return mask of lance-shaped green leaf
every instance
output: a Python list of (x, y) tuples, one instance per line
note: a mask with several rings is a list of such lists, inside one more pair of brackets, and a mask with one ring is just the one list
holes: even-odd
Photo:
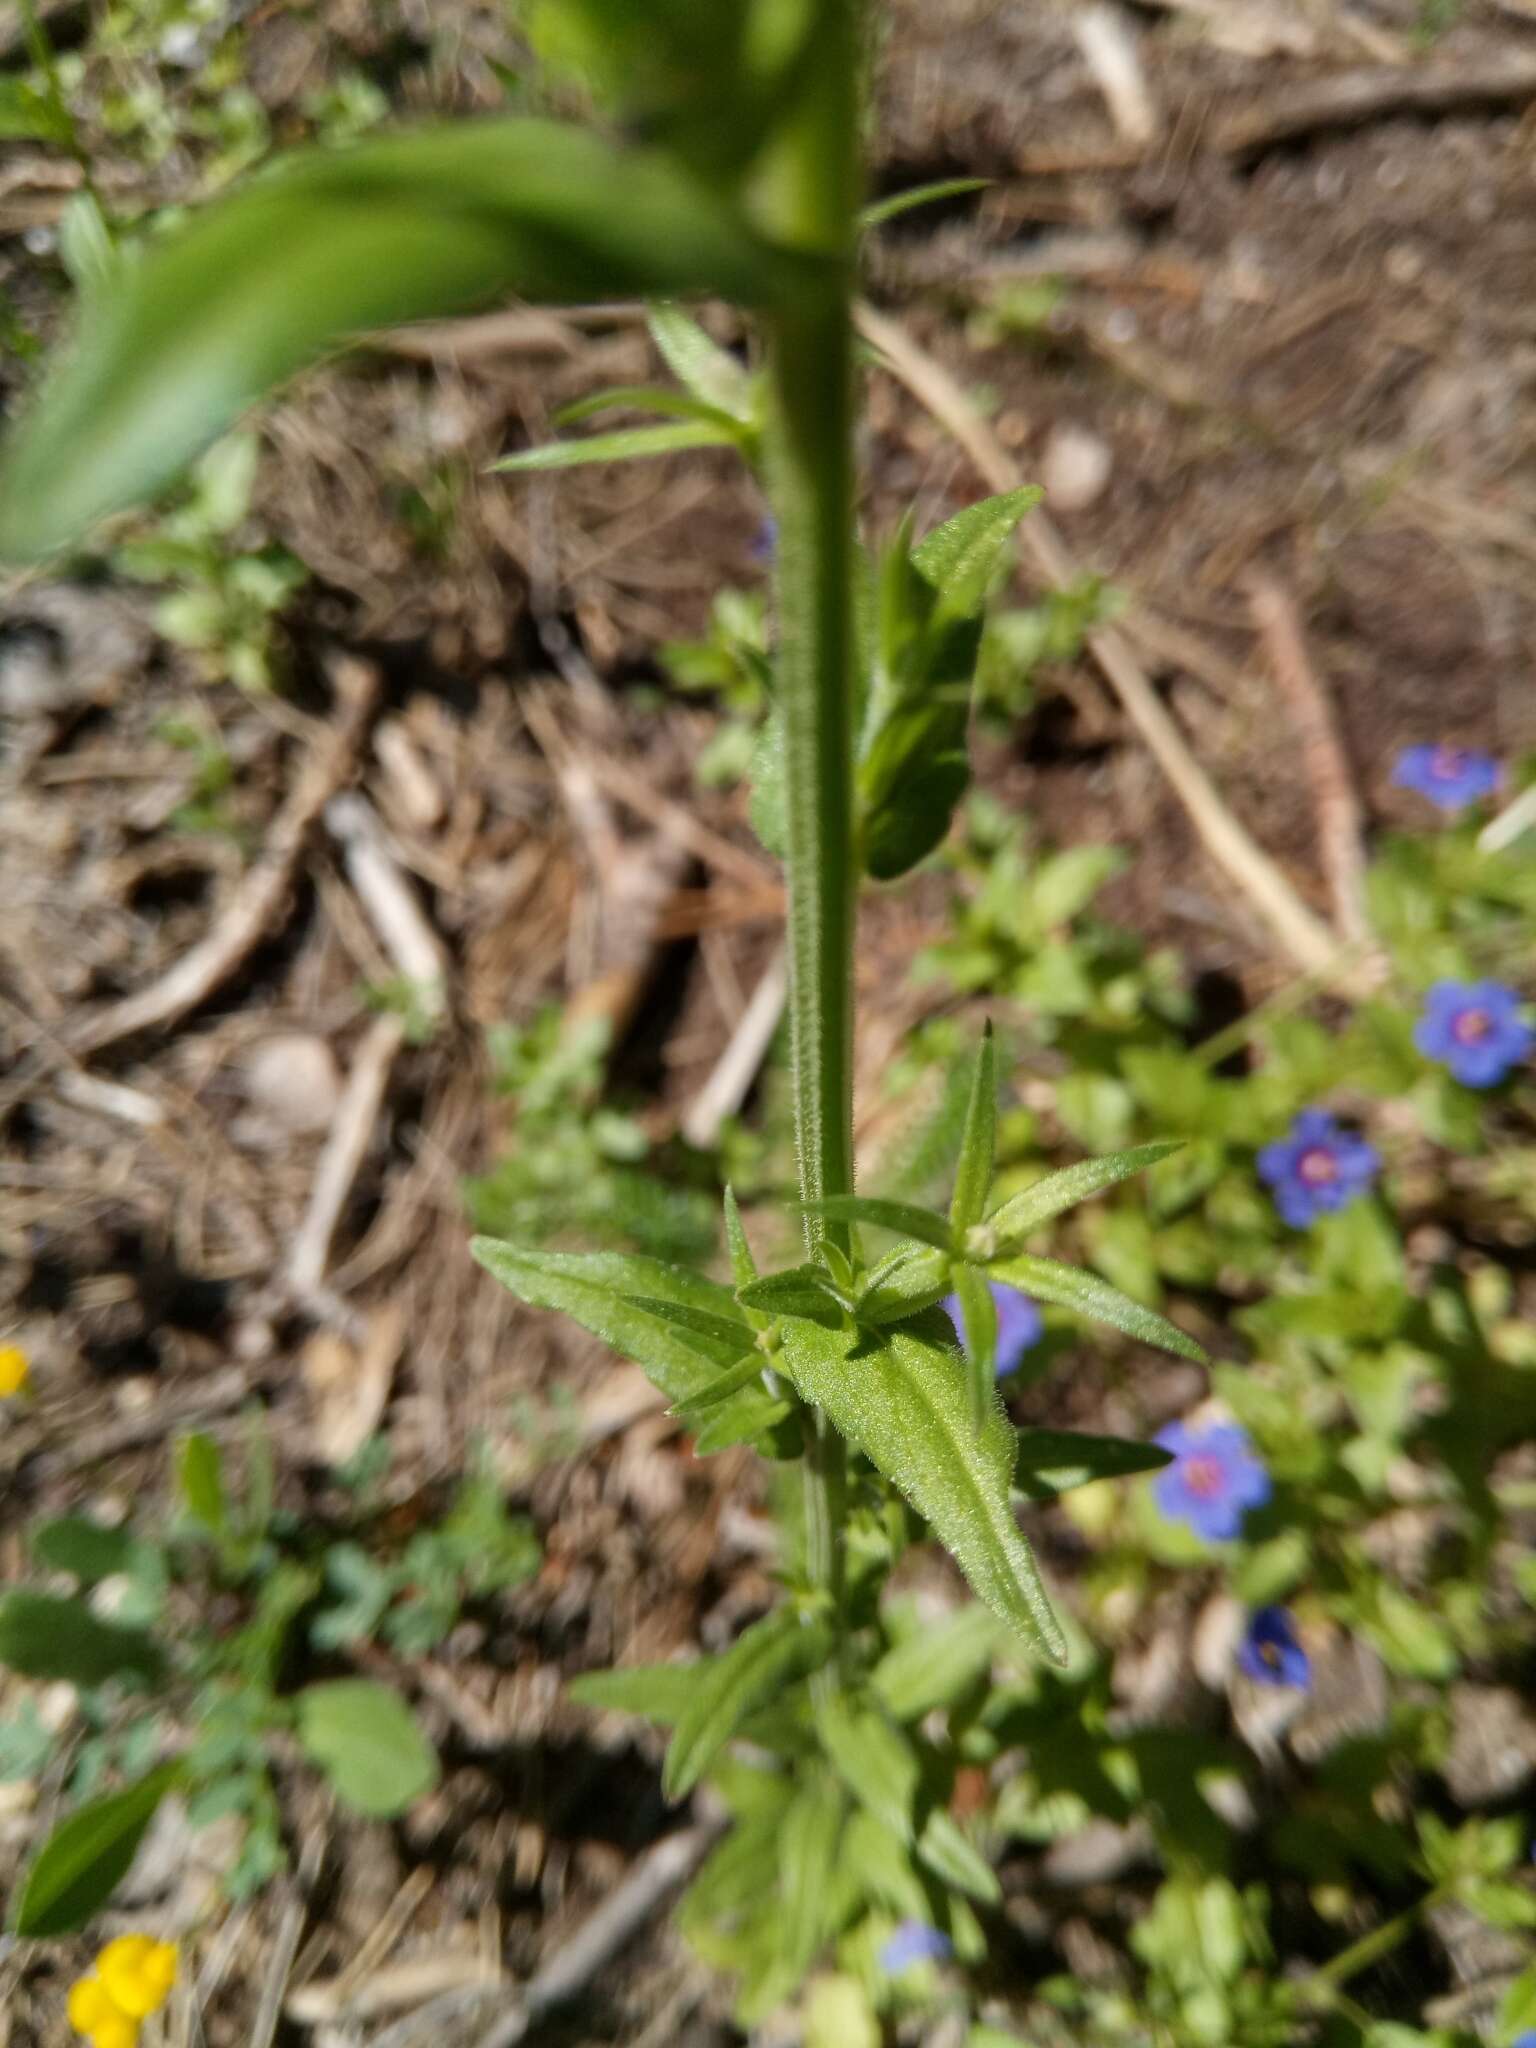
[(995, 1399), (978, 1431), (951, 1348), (914, 1328), (894, 1328), (872, 1341), (867, 1332), (825, 1328), (795, 1318), (785, 1323), (781, 1359), (803, 1397), (826, 1410), (833, 1423), (909, 1500), (955, 1557), (979, 1597), (1031, 1647), (1054, 1662), (1064, 1662), (1068, 1648), (1012, 1509), (1013, 1433)]
[(982, 1218), (991, 1183), (995, 1158), (997, 1111), (997, 1081), (995, 1048), (990, 1021), (986, 1023), (979, 1047), (965, 1119), (949, 1218), (955, 1243), (963, 1243), (965, 1233)]
[(990, 1671), (1001, 1636), (996, 1615), (980, 1602), (968, 1604), (935, 1624), (922, 1626), (885, 1653), (870, 1674), (870, 1687), (890, 1715), (899, 1722), (918, 1721), (934, 1709), (952, 1705)]
[(647, 1313), (707, 1341), (711, 1352), (718, 1346), (726, 1352), (733, 1363), (740, 1357), (743, 1349), (754, 1345), (755, 1332), (742, 1314), (726, 1315), (685, 1303), (644, 1295), (629, 1296), (633, 1305)]
[(979, 1429), (995, 1405), (997, 1367), (998, 1313), (996, 1301), (984, 1271), (969, 1262), (957, 1262), (952, 1270), (953, 1287), (959, 1304), (964, 1335), (963, 1352), (971, 1414)]
[(681, 420), (665, 425), (631, 428), (569, 441), (556, 441), (505, 456), (488, 466), (495, 473), (531, 473), (654, 458), (682, 450), (733, 445), (738, 436), (711, 421)]
[(857, 1319), (876, 1325), (906, 1320), (941, 1301), (950, 1290), (950, 1261), (946, 1254), (928, 1245), (906, 1244), (895, 1251), (869, 1271), (865, 1287), (856, 1304)]
[(753, 416), (753, 388), (748, 374), (732, 355), (715, 343), (700, 325), (679, 306), (664, 303), (651, 307), (646, 321), (652, 338), (666, 365), (695, 398), (726, 413), (741, 424), (751, 424)]
[(328, 349), (367, 329), (466, 310), (508, 294), (552, 300), (713, 291), (751, 304), (824, 288), (818, 264), (772, 250), (754, 236), (729, 201), (656, 153), (618, 149), (592, 133), (547, 121), (500, 120), (449, 124), (336, 149), (303, 151), (200, 211), (182, 228), (142, 244), (108, 291), (90, 294), (74, 344), (13, 439), (0, 470), (0, 556), (38, 556), (76, 538), (100, 516), (154, 494), (262, 394)]
[(832, 1282), (823, 1267), (810, 1263), (757, 1279), (738, 1291), (737, 1299), (742, 1306), (775, 1315), (816, 1317), (840, 1312), (841, 1304)]
[[(756, 1405), (744, 1410), (735, 1397), (747, 1389), (757, 1390), (769, 1384), (763, 1377), (767, 1358), (755, 1345), (753, 1349), (688, 1400), (674, 1404), (673, 1411), (693, 1433), (697, 1455), (708, 1456), (737, 1443), (752, 1441), (763, 1435), (764, 1423)], [(776, 1399), (767, 1419), (771, 1422), (781, 1421), (790, 1413), (789, 1402)]]
[(624, 426), (611, 434), (588, 434), (584, 440), (547, 440), (540, 449), (522, 449), (489, 465), (495, 471), (513, 471), (521, 475), (541, 469), (585, 469), (594, 463), (642, 463), (660, 455), (676, 455), (680, 449), (726, 449), (736, 437), (708, 420), (674, 420), (671, 426)]
[(916, 1847), (919, 1861), (945, 1884), (984, 1904), (991, 1905), (1001, 1902), (1001, 1887), (996, 1875), (979, 1851), (946, 1809), (934, 1808), (927, 1816), (918, 1837)]
[(867, 231), (922, 207), (987, 189), (992, 181), (984, 178), (962, 177), (929, 182), (909, 189), (867, 206), (860, 215), (860, 227)]
[(907, 1842), (913, 1837), (915, 1804), (920, 1776), (919, 1760), (908, 1739), (875, 1709), (854, 1706), (845, 1695), (836, 1695), (820, 1703), (816, 1713), (817, 1736), (831, 1764), (859, 1804)]
[(1045, 495), (1039, 487), (1025, 486), (971, 505), (927, 535), (912, 553), (913, 566), (938, 597), (940, 615), (947, 620), (980, 618), (1002, 551), (1022, 519)]
[[(741, 1356), (742, 1347), (668, 1321), (636, 1304), (639, 1299), (663, 1300), (732, 1322), (741, 1320), (731, 1290), (699, 1275), (655, 1259), (614, 1253), (566, 1254), (526, 1250), (492, 1239), (479, 1237), (471, 1242), (472, 1253), (487, 1270), (530, 1306), (559, 1310), (639, 1364), (671, 1402), (680, 1404), (702, 1391)], [(718, 1416), (754, 1435), (779, 1420), (780, 1408), (762, 1386), (747, 1386), (720, 1406)], [(743, 1324), (748, 1344), (754, 1333)]]
[(980, 647), (987, 587), (1012, 531), (1041, 493), (1023, 488), (968, 508), (931, 534), (909, 555), (901, 532), (887, 553), (881, 577), (876, 655), (861, 736), (857, 772), (864, 864), (874, 878), (887, 881), (903, 873), (939, 844), (969, 776), (966, 742), (970, 693)]
[(32, 1863), (11, 1914), (14, 1931), (23, 1938), (53, 1938), (72, 1932), (87, 1923), (105, 1904), (130, 1869), (139, 1846), (160, 1803), (178, 1779), (177, 1765), (162, 1766), (122, 1791), (90, 1802), (79, 1808), (55, 1829)]
[(162, 1648), (147, 1632), (102, 1620), (79, 1598), (53, 1596), (19, 1588), (0, 1599), (0, 1664), (26, 1677), (65, 1681), (90, 1688), (115, 1678), (151, 1683), (161, 1676), (166, 1662)]
[(993, 1263), (987, 1269), (991, 1277), (1028, 1293), (1037, 1300), (1067, 1307), (1090, 1319), (1110, 1325), (1128, 1335), (1201, 1364), (1209, 1362), (1202, 1347), (1164, 1317), (1138, 1303), (1094, 1275), (1060, 1262), (1019, 1254)]
[(1180, 1140), (1154, 1143), (1080, 1163), (1047, 1175), (1001, 1204), (988, 1219), (988, 1226), (999, 1245), (1020, 1240), (1052, 1218), (1104, 1190), (1152, 1166), (1183, 1148)]
[(646, 412), (662, 417), (706, 422), (717, 427), (730, 438), (739, 438), (739, 423), (721, 409), (697, 398), (690, 393), (649, 386), (624, 386), (603, 389), (561, 407), (554, 415), (554, 423), (562, 428), (582, 423), (605, 412), (622, 410)]
[(724, 1214), (726, 1237), (734, 1284), (737, 1290), (750, 1285), (758, 1276), (758, 1268), (747, 1237), (737, 1201), (732, 1187), (727, 1185), (724, 1196)]
[(663, 1770), (663, 1791), (670, 1800), (682, 1799), (694, 1788), (715, 1757), (750, 1715), (777, 1696), (786, 1683), (825, 1662), (831, 1643), (825, 1628), (786, 1604), (746, 1630), (724, 1655), (692, 1668), (695, 1688), (676, 1725)]
[(676, 1406), (675, 1412), (687, 1418), (703, 1417), (743, 1388), (751, 1385), (760, 1378), (767, 1361), (763, 1352), (754, 1346), (753, 1350), (711, 1381), (695, 1395)]
[(805, 1780), (782, 1820), (779, 1837), (779, 1888), (784, 1927), (781, 1951), (798, 1978), (808, 1969), (834, 1928), (838, 1850), (844, 1826), (845, 1798), (841, 1787), (832, 1775), (820, 1771)]
[(1015, 1482), (1019, 1491), (1034, 1499), (1046, 1499), (1100, 1479), (1128, 1477), (1160, 1469), (1173, 1461), (1170, 1453), (1155, 1444), (1084, 1433), (1025, 1428), (1018, 1432)]
[(916, 1204), (854, 1195), (844, 1195), (793, 1204), (797, 1210), (834, 1221), (866, 1224), (900, 1234), (943, 1251), (951, 1250), (953, 1243), (951, 1229), (945, 1218), (931, 1210)]

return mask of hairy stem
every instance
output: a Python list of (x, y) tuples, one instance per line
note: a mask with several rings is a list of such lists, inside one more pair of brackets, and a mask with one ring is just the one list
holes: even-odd
[[(829, 259), (827, 286), (773, 320), (768, 334), (771, 399), (766, 472), (778, 523), (779, 689), (784, 725), (791, 1037), (800, 1193), (808, 1202), (853, 1189), (852, 1082), (855, 886), (853, 755), (854, 669), (854, 392), (851, 310), (860, 187), (862, 0), (823, 0), (801, 98), (773, 153), (759, 198), (766, 226), (783, 241)], [(841, 1439), (820, 1412), (811, 1417), (806, 1450), (807, 1556), (813, 1582), (829, 1596), (840, 1633), (844, 1598), (845, 1453)], [(824, 1241), (846, 1248), (847, 1228), (807, 1216), (807, 1241), (813, 1255)]]

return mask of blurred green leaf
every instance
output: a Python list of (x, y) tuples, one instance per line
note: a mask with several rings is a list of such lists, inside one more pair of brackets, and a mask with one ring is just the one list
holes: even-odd
[(885, 1652), (870, 1674), (870, 1688), (892, 1719), (904, 1723), (920, 1720), (934, 1709), (952, 1705), (990, 1671), (1001, 1633), (996, 1615), (986, 1606), (976, 1601), (937, 1622), (920, 1625), (914, 1632)]
[(825, 1754), (858, 1803), (906, 1843), (913, 1839), (914, 1809), (920, 1775), (919, 1759), (905, 1735), (875, 1710), (856, 1707), (844, 1696), (838, 1695), (819, 1703), (816, 1714), (816, 1729)]
[(1002, 1890), (996, 1875), (980, 1852), (945, 1808), (935, 1808), (928, 1814), (917, 1840), (917, 1854), (920, 1862), (946, 1885), (985, 1905), (995, 1905), (1001, 1902)]
[(624, 429), (571, 441), (558, 441), (508, 455), (488, 466), (493, 473), (528, 473), (650, 458), (687, 449), (731, 445), (736, 437), (721, 426), (707, 420), (681, 420), (669, 425)]
[(78, 538), (97, 518), (153, 494), (259, 396), (327, 349), (371, 328), (466, 310), (512, 291), (531, 299), (575, 299), (703, 290), (757, 303), (819, 288), (816, 264), (769, 250), (722, 199), (652, 152), (619, 150), (591, 133), (549, 122), (498, 120), (450, 124), (336, 150), (297, 154), (131, 255), (111, 292), (90, 296), (75, 344), (11, 439), (0, 467), (0, 557), (37, 557)]
[(82, 1516), (64, 1516), (41, 1524), (30, 1535), (30, 1549), (39, 1562), (52, 1569), (70, 1573), (88, 1587), (107, 1578), (130, 1572), (143, 1555), (143, 1547), (129, 1529), (106, 1526)]
[(779, 1885), (784, 1925), (781, 1944), (784, 1960), (797, 1979), (811, 1966), (825, 1941), (836, 1931), (833, 1922), (839, 1846), (844, 1824), (845, 1800), (840, 1786), (829, 1774), (817, 1773), (805, 1779), (783, 1819), (780, 1835)]
[(1019, 1490), (1032, 1498), (1047, 1498), (1102, 1479), (1132, 1476), (1160, 1469), (1172, 1462), (1172, 1455), (1157, 1445), (1101, 1435), (1039, 1429), (1022, 1429), (1017, 1432), (1015, 1482)]
[(216, 1442), (204, 1433), (193, 1433), (183, 1440), (179, 1454), (178, 1477), (183, 1500), (189, 1513), (215, 1537), (222, 1537), (228, 1528), (228, 1505), (224, 1483), (222, 1454)]
[(691, 1666), (692, 1694), (678, 1719), (663, 1771), (663, 1794), (674, 1802), (687, 1796), (751, 1712), (773, 1700), (788, 1681), (819, 1665), (828, 1653), (831, 1641), (824, 1627), (810, 1622), (792, 1605), (782, 1606), (745, 1631), (725, 1654)]
[(57, 1938), (83, 1927), (103, 1906), (128, 1872), (155, 1811), (178, 1777), (178, 1767), (170, 1764), (152, 1772), (130, 1788), (80, 1807), (55, 1829), (30, 1866), (13, 1909), (12, 1924), (17, 1935), (29, 1939)]
[(297, 1695), (297, 1732), (304, 1750), (326, 1771), (339, 1797), (356, 1812), (371, 1817), (388, 1817), (400, 1813), (437, 1783), (440, 1773), (437, 1758), (404, 1701), (392, 1688), (368, 1679), (346, 1679), (311, 1685)]
[(987, 189), (993, 181), (985, 178), (959, 177), (929, 182), (903, 191), (866, 207), (860, 217), (862, 229), (868, 231), (924, 206)]
[(752, 385), (747, 373), (730, 353), (716, 344), (693, 317), (674, 304), (663, 303), (652, 306), (646, 320), (653, 341), (670, 370), (695, 398), (746, 425), (752, 418)]
[(697, 1664), (663, 1664), (631, 1667), (585, 1673), (570, 1681), (567, 1695), (577, 1703), (598, 1710), (638, 1714), (666, 1726), (677, 1723), (697, 1692)]
[(82, 1600), (17, 1589), (0, 1598), (0, 1664), (26, 1677), (65, 1681), (91, 1688), (114, 1678), (131, 1677), (151, 1684), (162, 1675), (165, 1663), (164, 1651), (148, 1633), (99, 1619)]

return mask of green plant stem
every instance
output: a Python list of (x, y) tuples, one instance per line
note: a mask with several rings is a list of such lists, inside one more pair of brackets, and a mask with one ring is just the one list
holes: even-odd
[[(860, 192), (862, 0), (823, 0), (801, 98), (785, 126), (759, 202), (766, 224), (781, 241), (829, 259), (827, 285), (772, 321), (767, 337), (771, 405), (765, 467), (778, 525), (779, 692), (784, 725), (791, 1036), (799, 1181), (802, 1200), (813, 1201), (853, 1190), (852, 1092), (853, 976), (856, 877), (853, 812), (854, 621), (854, 390), (851, 312)], [(807, 1560), (812, 1582), (827, 1595), (840, 1641), (845, 1608), (845, 1454), (842, 1440), (819, 1411), (809, 1417), (805, 1465)], [(813, 1255), (824, 1241), (847, 1249), (848, 1228), (806, 1216), (807, 1243)]]
[(1437, 1888), (1411, 1907), (1367, 1933), (1303, 1980), (1303, 1989), (1308, 1998), (1320, 2004), (1329, 2004), (1340, 1987), (1390, 1953), (1414, 1932), (1423, 1918), (1445, 1899), (1444, 1888)]

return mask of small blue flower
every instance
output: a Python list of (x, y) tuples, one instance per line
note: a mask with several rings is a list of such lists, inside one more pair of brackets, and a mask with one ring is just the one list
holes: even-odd
[(1448, 812), (1457, 812), (1493, 793), (1501, 779), (1501, 767), (1493, 757), (1480, 751), (1441, 745), (1414, 745), (1401, 752), (1392, 774), (1395, 785), (1413, 790)]
[(1255, 1611), (1250, 1617), (1245, 1635), (1237, 1653), (1237, 1666), (1247, 1677), (1262, 1685), (1291, 1687), (1307, 1691), (1311, 1681), (1310, 1661), (1296, 1634), (1293, 1618), (1283, 1606), (1271, 1605)]
[(1514, 2040), (1511, 2048), (1536, 2048), (1536, 2030), (1526, 2030)]
[[(1022, 1292), (1003, 1283), (989, 1282), (997, 1313), (996, 1376), (1000, 1379), (1017, 1372), (1025, 1353), (1038, 1342), (1043, 1332), (1043, 1317), (1037, 1304)], [(944, 1298), (943, 1306), (953, 1324), (963, 1348), (967, 1344), (962, 1307), (957, 1293)]]
[(1414, 1028), (1414, 1043), (1424, 1055), (1445, 1065), (1455, 1080), (1474, 1089), (1498, 1085), (1530, 1052), (1536, 1036), (1520, 1016), (1520, 997), (1516, 990), (1494, 981), (1467, 983), (1441, 981), (1430, 988), (1423, 1011)]
[(771, 514), (765, 516), (750, 545), (750, 552), (754, 560), (763, 564), (770, 564), (775, 560), (778, 548), (779, 529), (777, 520)]
[(1379, 1155), (1364, 1139), (1343, 1129), (1328, 1111), (1310, 1108), (1297, 1115), (1287, 1137), (1264, 1147), (1258, 1155), (1258, 1173), (1273, 1191), (1275, 1205), (1285, 1223), (1303, 1229), (1324, 1213), (1339, 1210), (1370, 1188), (1380, 1168)]
[(908, 1919), (901, 1922), (879, 1950), (879, 1966), (889, 1975), (896, 1976), (918, 1963), (947, 1961), (953, 1954), (953, 1944), (942, 1931), (926, 1923), (913, 1919)]
[(1169, 1520), (1185, 1522), (1198, 1537), (1211, 1542), (1231, 1541), (1239, 1536), (1246, 1511), (1266, 1504), (1272, 1491), (1269, 1475), (1254, 1453), (1246, 1432), (1237, 1424), (1216, 1424), (1200, 1431), (1180, 1422), (1160, 1429), (1153, 1441), (1173, 1455), (1174, 1463), (1164, 1468), (1152, 1484), (1157, 1509)]

